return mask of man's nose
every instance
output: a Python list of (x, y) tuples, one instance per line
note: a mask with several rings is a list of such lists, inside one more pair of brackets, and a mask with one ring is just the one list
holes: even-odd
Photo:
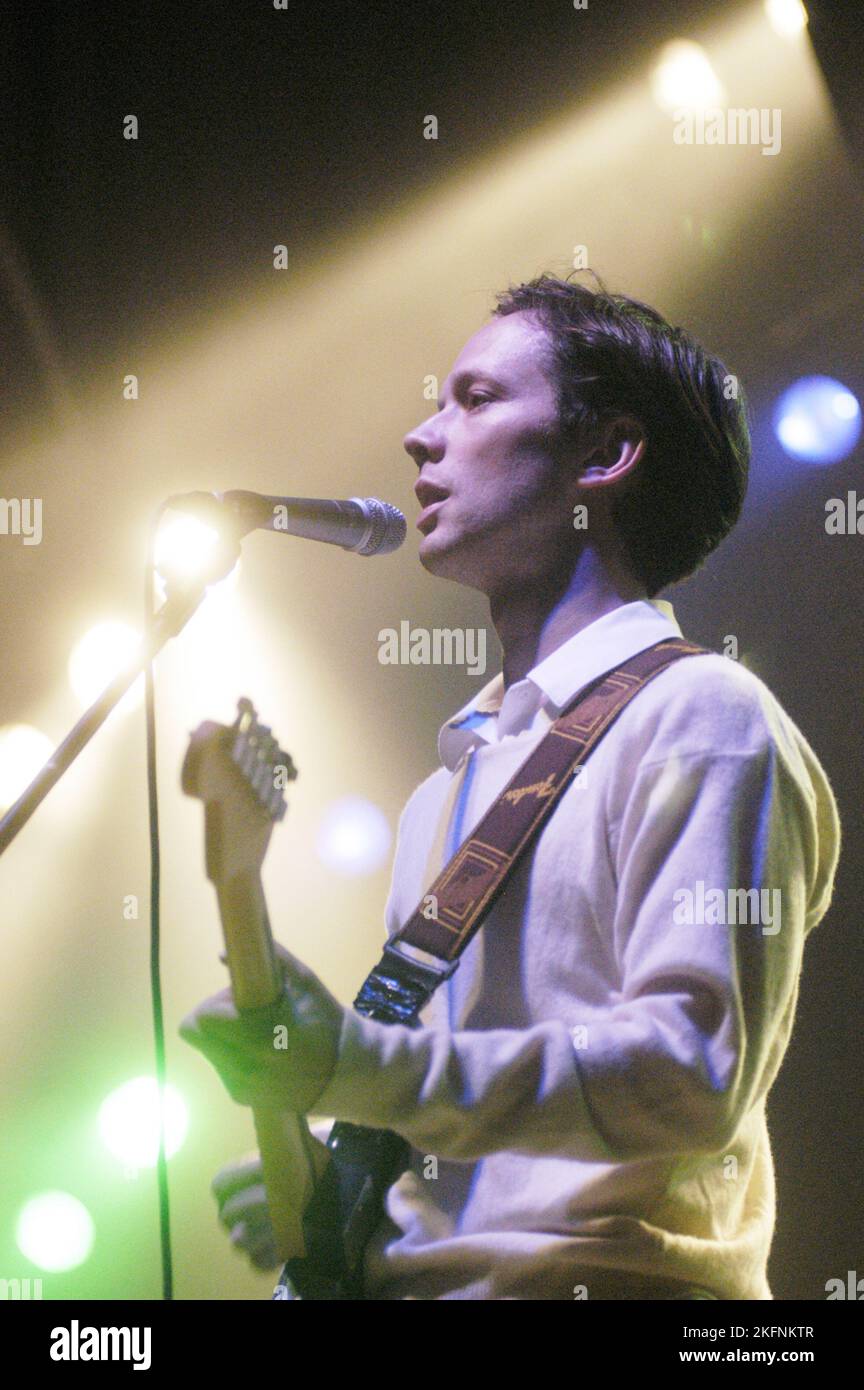
[(437, 461), (443, 456), (444, 446), (440, 429), (435, 427), (434, 417), (431, 418), (407, 433), (403, 440), (403, 447), (419, 468), (427, 461)]

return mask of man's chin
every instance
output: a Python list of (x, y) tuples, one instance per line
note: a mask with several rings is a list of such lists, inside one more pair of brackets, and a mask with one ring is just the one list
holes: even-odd
[(446, 568), (448, 560), (452, 561), (458, 549), (452, 542), (448, 542), (446, 535), (441, 527), (433, 525), (429, 531), (421, 534), (418, 555), (421, 564), (431, 572), (441, 573), (442, 567)]
[[(418, 554), (420, 564), (430, 573), (436, 575), (446, 575), (447, 571), (448, 553), (447, 549), (430, 544), (421, 542)], [(425, 542), (429, 538), (424, 538)]]
[(418, 552), (419, 561), (425, 570), (436, 577), (444, 578), (474, 588), (482, 588), (466, 546), (448, 542), (437, 530), (433, 530), (422, 537)]

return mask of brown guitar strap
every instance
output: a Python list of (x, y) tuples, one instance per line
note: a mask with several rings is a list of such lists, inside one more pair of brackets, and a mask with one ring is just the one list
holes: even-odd
[[(557, 719), (429, 889), (404, 927), (390, 939), (381, 961), (364, 984), (354, 1004), (360, 1012), (383, 1021), (411, 1020), (438, 984), (451, 974), (459, 957), (481, 925), (514, 868), (556, 806), (574, 774), (581, 767), (624, 708), (656, 676), (681, 657), (710, 653), (706, 648), (672, 637), (645, 649), (583, 689)], [(401, 950), (403, 946), (419, 949), (447, 964), (443, 971), (421, 963)]]

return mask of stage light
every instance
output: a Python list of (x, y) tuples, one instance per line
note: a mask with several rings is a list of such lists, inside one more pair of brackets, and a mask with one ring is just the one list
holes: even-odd
[[(97, 697), (120, 670), (132, 660), (141, 643), (140, 634), (126, 624), (114, 620), (95, 625), (76, 645), (69, 660), (68, 670), (71, 687), (83, 708), (87, 708)], [(143, 681), (139, 678), (120, 703), (119, 708), (127, 710), (140, 700)]]
[(801, 0), (765, 0), (765, 10), (769, 20), (776, 33), (783, 37), (793, 37), (800, 33), (807, 27), (808, 21), (807, 11)]
[(774, 414), (774, 427), (776, 436), (786, 453), (795, 458), (814, 463), (835, 463), (847, 457), (855, 447), (861, 435), (861, 409), (858, 401), (851, 391), (836, 379), (815, 374), (795, 382), (780, 398)]
[(13, 724), (0, 728), (0, 812), (5, 811), (13, 804), (48, 760), (54, 749), (54, 744), (47, 736), (31, 726), (23, 724)]
[[(106, 1147), (126, 1168), (134, 1171), (154, 1167), (157, 1161), (159, 1141), (159, 1093), (156, 1079), (144, 1076), (129, 1081), (108, 1095), (100, 1108), (98, 1121), (100, 1135)], [(184, 1100), (171, 1084), (165, 1086), (164, 1101), (165, 1147), (168, 1158), (177, 1152), (185, 1139), (188, 1127), (188, 1113)]]
[(94, 1239), (94, 1227), (92, 1219), (85, 1205), (71, 1194), (60, 1191), (48, 1191), (29, 1199), (21, 1211), (16, 1224), (16, 1244), (23, 1255), (38, 1268), (51, 1272), (62, 1272), (76, 1267), (84, 1262), (90, 1254)]
[(652, 94), (657, 105), (663, 110), (671, 113), (683, 110), (696, 110), (716, 106), (724, 101), (725, 93), (705, 50), (693, 41), (675, 40), (663, 47), (652, 75)]
[(382, 866), (388, 858), (392, 838), (389, 823), (381, 810), (373, 803), (361, 798), (349, 797), (333, 803), (325, 814), (318, 834), (318, 856), (325, 865), (336, 872), (347, 875), (372, 873)]
[(154, 548), (155, 566), (160, 575), (167, 580), (188, 581), (204, 573), (220, 539), (217, 531), (195, 516), (177, 514), (169, 517), (158, 527)]
[[(156, 535), (154, 547), (154, 590), (159, 604), (164, 603), (170, 583), (183, 585), (206, 574), (220, 542), (218, 532), (194, 515), (175, 513), (162, 520)], [(208, 586), (209, 602), (216, 591), (223, 592), (236, 586), (240, 564), (239, 557), (225, 577)]]

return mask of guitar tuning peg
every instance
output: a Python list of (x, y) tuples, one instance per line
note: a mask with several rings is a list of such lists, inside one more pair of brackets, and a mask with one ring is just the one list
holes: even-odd
[(232, 756), (235, 763), (243, 774), (248, 777), (255, 765), (256, 759), (254, 748), (247, 735), (241, 735), (236, 741)]
[(233, 727), (235, 735), (231, 755), (233, 761), (246, 780), (253, 793), (272, 818), (282, 820), (287, 809), (284, 793), (285, 784), (296, 779), (298, 774), (290, 754), (281, 749), (269, 726), (258, 722), (257, 714), (251, 701), (242, 696), (237, 703), (237, 716)]
[(257, 713), (251, 701), (245, 700), (238, 701), (239, 720), (241, 729), (248, 739), (251, 747), (257, 747), (261, 737), (268, 732), (267, 728), (259, 723)]
[(272, 750), (276, 748), (276, 741), (268, 731), (261, 739), (256, 742), (254, 752), (256, 761), (258, 765), (255, 775), (256, 782), (260, 783), (262, 776), (267, 777), (269, 773)]
[(250, 723), (254, 723), (256, 719), (256, 713), (252, 702), (245, 697), (241, 697), (238, 701), (237, 706), (237, 713), (235, 721), (235, 727), (245, 729), (249, 727)]

